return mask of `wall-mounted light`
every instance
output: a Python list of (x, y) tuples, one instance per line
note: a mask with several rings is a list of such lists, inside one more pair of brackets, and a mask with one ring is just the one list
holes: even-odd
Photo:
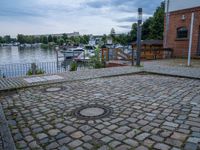
[(181, 20), (184, 21), (186, 19), (185, 15), (182, 15)]

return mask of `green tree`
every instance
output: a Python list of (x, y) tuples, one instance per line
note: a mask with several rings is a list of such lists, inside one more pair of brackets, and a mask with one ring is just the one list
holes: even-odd
[(63, 45), (65, 41), (64, 40), (63, 38), (59, 38), (58, 41), (58, 43), (61, 47)]
[(88, 35), (84, 35), (82, 36), (83, 40), (83, 44), (88, 44), (89, 42), (89, 40), (90, 36)]
[(62, 37), (65, 42), (68, 38), (68, 36), (65, 32)]
[(114, 44), (116, 41), (116, 33), (114, 28), (112, 28), (110, 32), (110, 36), (112, 39)]
[(70, 36), (70, 40), (74, 43), (72, 44), (79, 45), (80, 43), (80, 37), (76, 37), (72, 36), (71, 38)]
[(38, 37), (40, 38), (40, 43), (43, 43), (43, 36)]
[(53, 42), (56, 43), (58, 42), (58, 38), (55, 36), (53, 36)]
[(30, 40), (30, 44), (34, 44), (35, 42), (35, 37), (33, 36), (29, 36)]
[(165, 5), (163, 1), (160, 6), (156, 9), (155, 14), (154, 12), (152, 23), (150, 24), (151, 36), (152, 39), (158, 39), (162, 40), (163, 39), (164, 25), (164, 7)]
[(132, 26), (132, 28), (130, 34), (130, 40), (132, 41), (136, 41), (137, 37), (137, 23), (134, 23)]
[(4, 37), (0, 37), (0, 43), (5, 43), (5, 41)]
[(24, 35), (20, 34), (17, 35), (17, 40), (20, 44), (24, 44), (26, 42), (25, 37)]
[(152, 33), (151, 28), (150, 28), (153, 21), (153, 18), (151, 17), (149, 18), (143, 23), (142, 28), (142, 39), (144, 40), (153, 38), (152, 37)]
[(74, 37), (74, 41), (76, 45), (79, 45), (80, 43), (80, 37)]
[(42, 36), (42, 43), (44, 44), (48, 44), (48, 40), (47, 36)]
[(83, 36), (79, 36), (80, 40), (80, 43), (83, 44), (85, 43), (84, 40)]
[(5, 43), (10, 43), (11, 42), (11, 38), (10, 35), (5, 35), (7, 36), (4, 36)]
[(103, 41), (104, 45), (107, 43), (107, 35), (105, 33), (102, 38), (102, 43)]
[(121, 34), (117, 37), (116, 38), (116, 42), (122, 45), (127, 45), (128, 43), (128, 38), (126, 34)]
[(35, 43), (40, 43), (40, 37), (35, 37), (35, 40), (34, 38)]
[(48, 38), (48, 42), (53, 42), (53, 39), (51, 35), (49, 35)]

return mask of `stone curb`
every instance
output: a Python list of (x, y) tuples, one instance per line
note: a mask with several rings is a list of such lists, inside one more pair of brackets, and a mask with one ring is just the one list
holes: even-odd
[(10, 130), (8, 126), (8, 124), (3, 111), (2, 105), (0, 103), (0, 131), (1, 137), (2, 139), (0, 139), (1, 140), (2, 140), (3, 149), (4, 150), (16, 150), (16, 148), (11, 134)]
[(92, 77), (79, 79), (63, 80), (59, 80), (46, 82), (42, 82), (34, 84), (28, 84), (25, 86), (21, 86), (12, 88), (4, 89), (0, 89), (0, 93), (2, 92), (6, 92), (18, 90), (25, 88), (27, 88), (39, 86), (45, 85), (56, 84), (70, 82), (77, 81), (81, 81), (94, 79), (107, 78), (120, 76), (133, 75), (145, 72), (143, 71), (135, 71), (137, 72), (128, 73), (120, 74), (112, 75), (108, 75), (96, 77)]
[(88, 77), (79, 79), (75, 79), (67, 80), (66, 79), (53, 81), (46, 82), (42, 82), (33, 84), (27, 84), (26, 86), (22, 86), (4, 89), (0, 89), (0, 93), (3, 92), (12, 91), (20, 89), (33, 87), (45, 85), (50, 84), (63, 83), (77, 81), (81, 81), (95, 79), (105, 78), (114, 77), (120, 76), (133, 75), (141, 73), (152, 74), (156, 75), (169, 76), (173, 77), (184, 78), (191, 79), (200, 80), (200, 76), (198, 79), (198, 77), (194, 77), (185, 75), (180, 75), (176, 74), (164, 73), (155, 71), (151, 71), (147, 70), (143, 69), (145, 70), (134, 71), (130, 73), (121, 73), (113, 75), (104, 75), (97, 77)]
[(200, 76), (198, 79), (198, 77), (194, 77), (185, 75), (181, 75), (175, 74), (165, 73), (153, 71), (144, 71), (144, 73), (148, 73), (154, 75), (169, 76), (167, 77), (171, 76), (169, 77), (175, 77), (182, 78), (191, 79), (200, 80)]

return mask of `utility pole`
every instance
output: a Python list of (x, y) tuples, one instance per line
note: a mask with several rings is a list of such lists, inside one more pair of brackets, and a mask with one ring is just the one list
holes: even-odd
[(193, 33), (194, 19), (194, 11), (191, 16), (191, 20), (190, 31), (190, 35), (189, 44), (188, 57), (188, 64), (186, 65), (191, 66), (191, 55), (192, 45)]
[(138, 8), (138, 18), (137, 33), (137, 56), (136, 65), (139, 66), (140, 66), (140, 62), (141, 52), (141, 41), (142, 27), (142, 8)]

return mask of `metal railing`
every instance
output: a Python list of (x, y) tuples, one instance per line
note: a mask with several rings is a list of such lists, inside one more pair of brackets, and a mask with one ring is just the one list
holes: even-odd
[[(65, 72), (70, 70), (70, 65), (71, 61), (67, 61), (59, 64), (56, 62), (46, 62), (32, 63), (18, 64), (20, 63), (14, 64), (10, 64), (0, 65), (0, 77), (6, 77), (4, 78), (11, 77), (20, 77), (27, 76), (31, 69), (32, 69), (32, 65), (35, 64), (37, 68), (37, 70), (40, 70), (44, 72), (44, 74), (53, 74), (58, 73)], [(78, 67), (77, 70), (88, 69), (89, 67), (87, 66), (89, 66), (87, 62), (81, 62), (83, 63), (78, 63)]]

